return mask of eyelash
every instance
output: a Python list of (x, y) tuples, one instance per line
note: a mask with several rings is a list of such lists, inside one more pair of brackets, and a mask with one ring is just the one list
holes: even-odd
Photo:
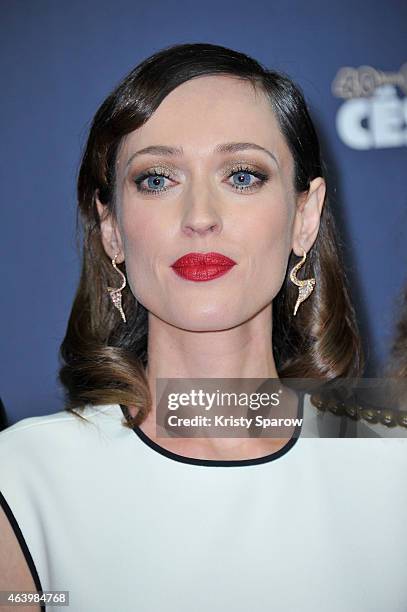
[[(230, 179), (234, 174), (243, 173), (248, 173), (260, 180), (252, 185), (240, 187), (236, 185), (231, 186), (237, 191), (246, 192), (255, 190), (259, 188), (269, 180), (269, 176), (266, 174), (248, 166), (242, 165), (237, 165), (228, 171), (227, 178)], [(133, 179), (138, 191), (141, 193), (156, 195), (168, 190), (168, 187), (164, 187), (160, 189), (156, 189), (142, 188), (140, 184), (151, 176), (166, 178), (171, 180), (170, 174), (164, 168), (153, 168), (142, 173)]]

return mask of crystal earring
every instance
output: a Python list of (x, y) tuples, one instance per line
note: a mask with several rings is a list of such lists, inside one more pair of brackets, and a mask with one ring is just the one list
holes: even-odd
[(122, 296), (121, 291), (125, 288), (126, 284), (126, 278), (124, 274), (117, 268), (116, 264), (116, 260), (118, 256), (117, 252), (112, 260), (112, 264), (115, 269), (121, 276), (123, 280), (121, 287), (117, 288), (107, 287), (107, 289), (114, 305), (119, 311), (124, 322), (126, 322), (126, 318), (122, 306)]
[(303, 256), (300, 262), (295, 265), (292, 269), (290, 273), (290, 279), (295, 285), (299, 287), (299, 292), (298, 296), (297, 301), (294, 308), (294, 316), (296, 315), (299, 305), (310, 296), (315, 286), (316, 282), (315, 278), (301, 280), (296, 277), (296, 273), (301, 267), (304, 263), (306, 259), (306, 252), (307, 251), (303, 250)]

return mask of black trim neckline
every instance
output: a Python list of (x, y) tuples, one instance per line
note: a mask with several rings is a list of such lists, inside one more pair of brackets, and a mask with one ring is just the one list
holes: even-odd
[[(33, 559), (18, 523), (11, 509), (2, 493), (0, 491), (0, 505), (4, 511), (7, 517), (17, 539), (30, 571), (37, 591), (41, 592), (43, 591), (40, 579)], [(46, 605), (40, 603), (40, 608), (41, 612), (46, 612)]]
[[(292, 438), (282, 448), (275, 452), (265, 456), (251, 459), (233, 460), (221, 460), (199, 459), (180, 455), (162, 447), (155, 442), (142, 431), (139, 426), (132, 427), (132, 431), (138, 436), (140, 440), (156, 452), (172, 460), (186, 464), (213, 467), (225, 467), (248, 466), (261, 464), (270, 462), (279, 458), (286, 454), (297, 442), (301, 433), (302, 425), (297, 425), (294, 431)], [(299, 398), (299, 410), (296, 418), (303, 418), (305, 392), (298, 392)], [(126, 406), (119, 404), (125, 418), (128, 419), (128, 410)]]

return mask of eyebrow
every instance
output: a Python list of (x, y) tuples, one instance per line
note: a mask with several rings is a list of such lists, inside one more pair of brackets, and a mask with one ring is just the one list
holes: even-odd
[[(228, 143), (220, 144), (214, 148), (214, 153), (231, 153), (243, 151), (251, 149), (258, 150), (264, 152), (274, 160), (278, 167), (280, 167), (276, 156), (269, 150), (255, 143), (249, 142), (232, 142)], [(182, 147), (174, 147), (162, 145), (151, 145), (140, 150), (131, 155), (126, 164), (126, 169), (134, 158), (142, 155), (149, 154), (158, 155), (168, 157), (180, 157), (183, 155), (183, 151)]]

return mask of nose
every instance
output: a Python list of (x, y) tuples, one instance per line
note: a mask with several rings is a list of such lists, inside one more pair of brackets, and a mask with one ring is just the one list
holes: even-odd
[(222, 220), (219, 211), (214, 204), (215, 196), (211, 194), (209, 189), (201, 189), (190, 190), (188, 195), (185, 196), (187, 200), (181, 224), (183, 233), (189, 236), (199, 235), (200, 236), (205, 236), (208, 234), (218, 234), (222, 228)]

